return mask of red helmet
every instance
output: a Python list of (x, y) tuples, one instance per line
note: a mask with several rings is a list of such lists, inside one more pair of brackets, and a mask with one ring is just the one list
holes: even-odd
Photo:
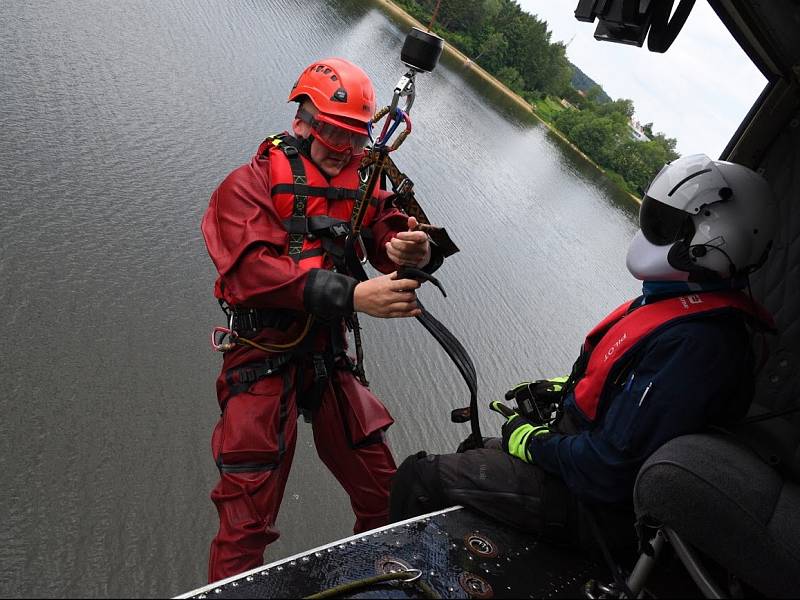
[[(363, 70), (349, 61), (339, 58), (329, 58), (312, 63), (301, 74), (291, 90), (288, 100), (302, 102), (304, 96), (308, 97), (317, 109), (331, 121), (348, 130), (363, 133), (375, 112), (375, 94), (373, 86), (369, 78)], [(355, 128), (352, 120), (364, 124), (363, 128)]]

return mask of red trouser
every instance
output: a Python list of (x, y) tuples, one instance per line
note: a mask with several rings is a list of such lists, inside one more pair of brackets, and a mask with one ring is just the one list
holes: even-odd
[[(281, 373), (255, 381), (248, 390), (233, 395), (223, 373), (218, 380), (218, 396), (224, 412), (212, 435), (212, 449), (222, 477), (210, 495), (219, 512), (219, 530), (211, 545), (209, 561), (209, 583), (261, 566), (265, 547), (280, 536), (275, 524), (295, 450), (298, 412), (294, 384), (297, 367), (287, 366)], [(372, 393), (358, 382), (349, 370), (336, 370), (324, 390), (320, 406), (313, 416), (313, 434), (317, 453), (348, 494), (356, 517), (354, 534), (387, 524), (390, 481), (397, 469), (382, 432), (394, 422), (387, 410)]]

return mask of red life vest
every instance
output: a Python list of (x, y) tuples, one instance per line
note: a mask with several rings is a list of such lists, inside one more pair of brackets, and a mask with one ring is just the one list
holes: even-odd
[(586, 366), (573, 390), (576, 405), (586, 419), (592, 421), (596, 418), (600, 398), (610, 373), (638, 343), (665, 325), (702, 314), (714, 314), (739, 311), (769, 329), (775, 328), (772, 316), (762, 307), (738, 290), (707, 292), (670, 298), (641, 306), (628, 313), (633, 301), (627, 302), (617, 308), (595, 327), (586, 337), (579, 362)]
[[(332, 268), (332, 262), (324, 251), (322, 238), (309, 231), (309, 219), (315, 217), (329, 217), (334, 228), (339, 224), (342, 238), (348, 231), (355, 199), (361, 195), (361, 182), (357, 167), (359, 159), (354, 159), (336, 176), (329, 179), (308, 159), (287, 142), (285, 136), (276, 136), (265, 141), (259, 150), (259, 155), (268, 155), (270, 190), (270, 195), (279, 216), (289, 232), (289, 240), (286, 251), (303, 269)], [(363, 226), (366, 231), (375, 218), (377, 210), (377, 200), (373, 198), (365, 213)]]

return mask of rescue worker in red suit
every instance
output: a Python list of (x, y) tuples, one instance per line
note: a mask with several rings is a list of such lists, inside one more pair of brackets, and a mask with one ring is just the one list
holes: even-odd
[(388, 411), (369, 389), (346, 352), (346, 326), (358, 328), (355, 312), (382, 318), (402, 318), (420, 315), (415, 296), (418, 281), (397, 278), (398, 266), (411, 266), (432, 272), (443, 260), (414, 220), (392, 206), (388, 192), (376, 191), (364, 218), (363, 247), (373, 267), (385, 274), (362, 282), (346, 274), (344, 242), (360, 183), (358, 169), (368, 138), (368, 123), (375, 112), (375, 94), (369, 78), (359, 67), (335, 57), (313, 63), (302, 72), (288, 98), (300, 104), (289, 132), (265, 140), (250, 163), (233, 170), (213, 194), (201, 228), (210, 255), (219, 273), (214, 293), (228, 313), (240, 341), (226, 352), (216, 388), (222, 413), (212, 437), (212, 452), (221, 476), (211, 495), (219, 514), (220, 526), (210, 548), (209, 581), (215, 581), (262, 565), (265, 547), (279, 537), (275, 522), (294, 455), (298, 414), (311, 421), (317, 453), (348, 494), (356, 517), (354, 533), (387, 524), (389, 485), (397, 467), (383, 434), (393, 421)]
[[(681, 158), (665, 166), (651, 183), (640, 207), (640, 229), (629, 246), (627, 265), (632, 275), (643, 282), (642, 295), (619, 306), (588, 333), (569, 377), (520, 383), (506, 393), (506, 400), (516, 399), (518, 410), (495, 400), (490, 407), (505, 417), (501, 438), (486, 440), (484, 448), (446, 455), (413, 454), (401, 464), (391, 488), (391, 519), (398, 520), (457, 504), (464, 505), (514, 527), (562, 543), (593, 546), (593, 526), (582, 507), (590, 507), (609, 544), (624, 548), (634, 541), (633, 487), (641, 465), (655, 450), (675, 437), (704, 430), (711, 425), (726, 425), (744, 416), (754, 395), (753, 331), (774, 329), (772, 317), (747, 294), (748, 275), (764, 263), (775, 232), (777, 209), (769, 185), (760, 175), (741, 165), (696, 155)], [(561, 406), (552, 419), (552, 405)]]

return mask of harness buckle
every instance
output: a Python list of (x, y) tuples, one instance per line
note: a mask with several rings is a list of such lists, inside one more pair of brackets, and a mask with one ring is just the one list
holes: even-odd
[(288, 232), (292, 234), (301, 234), (306, 235), (309, 233), (308, 224), (308, 219), (304, 216), (292, 216), (290, 219)]
[(350, 227), (349, 223), (338, 223), (331, 225), (330, 230), (335, 237), (340, 237), (347, 236), (350, 231)]

